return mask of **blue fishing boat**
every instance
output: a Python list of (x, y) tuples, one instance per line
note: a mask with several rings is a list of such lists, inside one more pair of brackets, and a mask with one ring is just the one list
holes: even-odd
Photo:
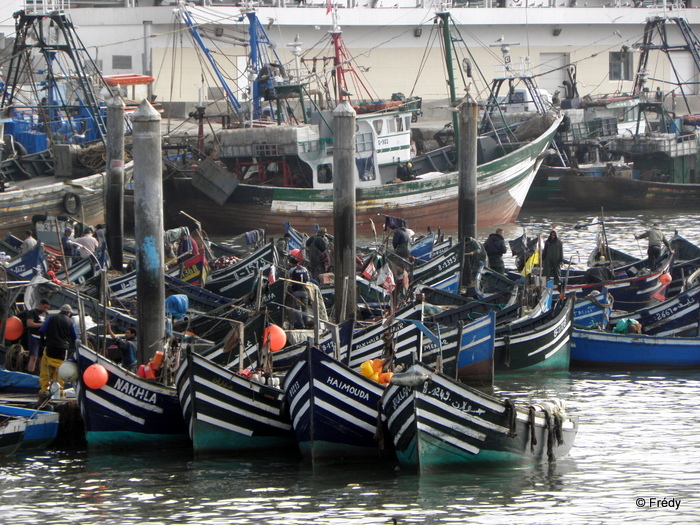
[(425, 472), (435, 470), (462, 470), (467, 467), (529, 464), (550, 461), (567, 454), (573, 445), (578, 428), (578, 420), (566, 414), (559, 402), (540, 403), (527, 406), (516, 405), (511, 399), (501, 399), (454, 380), (420, 363), (416, 363), (406, 373), (394, 375), (382, 398), (382, 407), (395, 445), (397, 458), (401, 467)]
[(621, 319), (634, 319), (642, 325), (642, 334), (666, 337), (675, 336), (700, 336), (700, 286), (695, 286), (687, 291), (650, 307), (627, 313), (621, 313), (611, 316), (609, 320), (610, 327), (614, 327)]
[(0, 405), (0, 418), (7, 416), (26, 419), (26, 429), (20, 447), (22, 449), (43, 449), (49, 446), (55, 439), (57, 435), (59, 426), (59, 414), (51, 411), (9, 406), (5, 405)]
[(374, 438), (383, 434), (384, 423), (379, 412), (379, 402), (385, 387), (358, 372), (354, 371), (320, 350), (309, 345), (305, 353), (285, 377), (284, 388), (298, 445), (304, 459), (315, 465), (346, 462), (371, 461), (393, 458), (393, 449)]
[[(188, 431), (182, 413), (176, 388), (140, 377), (124, 369), (81, 344), (76, 353), (79, 376), (76, 386), (79, 404), (85, 427), (87, 443), (90, 447), (132, 448), (142, 443), (156, 444), (158, 448), (176, 444), (189, 443)], [(89, 388), (84, 382), (83, 375), (86, 369), (93, 364), (98, 364), (104, 367), (109, 375), (106, 385), (98, 389)]]
[(574, 329), (572, 337), (571, 362), (572, 368), (618, 370), (645, 369), (669, 369), (700, 368), (700, 339), (696, 337), (690, 338), (653, 336), (637, 334), (619, 333)]

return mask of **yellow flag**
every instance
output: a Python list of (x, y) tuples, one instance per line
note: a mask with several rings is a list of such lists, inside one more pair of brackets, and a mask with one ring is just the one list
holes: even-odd
[(540, 260), (539, 253), (539, 248), (526, 262), (524, 267), (521, 273), (521, 275), (525, 276), (529, 274), (532, 270), (535, 265), (539, 264)]

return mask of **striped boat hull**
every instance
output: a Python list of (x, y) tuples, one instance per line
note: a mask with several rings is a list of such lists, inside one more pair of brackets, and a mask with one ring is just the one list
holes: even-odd
[(319, 350), (309, 346), (307, 351), (287, 375), (285, 379), (285, 390), (297, 441), (303, 457), (314, 465), (352, 461), (374, 461), (383, 457), (393, 457), (393, 451), (381, 448), (381, 444), (376, 440), (379, 403), (384, 387), (339, 363)]
[[(425, 471), (460, 468), (466, 466), (528, 464), (564, 456), (571, 449), (578, 426), (576, 419), (565, 416), (562, 421), (552, 415), (553, 407), (546, 413), (542, 406), (533, 407), (532, 416), (526, 407), (516, 407), (511, 403), (487, 395), (478, 390), (459, 383), (417, 362), (411, 370), (426, 377), (425, 382), (415, 387), (390, 385), (382, 398), (382, 405), (396, 448), (396, 455), (402, 467)], [(555, 420), (561, 421), (557, 428), (561, 430), (562, 442), (555, 438)], [(536, 442), (531, 439), (533, 432)]]
[[(88, 445), (121, 448), (130, 447), (139, 442), (149, 443), (154, 442), (160, 447), (172, 444), (189, 443), (187, 430), (175, 388), (141, 378), (125, 370), (86, 347), (81, 345), (76, 353), (80, 380), (76, 382), (81, 413), (84, 420)], [(106, 385), (99, 389), (88, 388), (81, 379), (85, 369), (95, 363), (102, 365), (108, 371), (108, 380)]]
[(253, 382), (192, 352), (177, 372), (177, 387), (184, 418), (187, 423), (195, 454), (279, 449), (297, 449), (291, 422), (284, 408), (284, 393), (281, 389)]

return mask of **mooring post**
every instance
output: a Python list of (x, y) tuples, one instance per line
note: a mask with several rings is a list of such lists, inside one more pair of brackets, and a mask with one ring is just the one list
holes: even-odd
[(162, 346), (161, 340), (165, 334), (164, 246), (161, 135), (161, 117), (148, 101), (144, 99), (132, 116), (133, 126), (134, 196), (138, 304), (137, 310), (138, 324), (138, 361), (145, 364)]
[(124, 136), (125, 126), (124, 121), (125, 105), (120, 95), (116, 94), (107, 102), (106, 143), (106, 153), (107, 159), (106, 166), (107, 186), (106, 209), (106, 240), (112, 268), (121, 271), (123, 270), (124, 204)]
[[(356, 229), (355, 156), (355, 143), (356, 113), (348, 101), (341, 101), (333, 112), (334, 130), (333, 163), (334, 219), (335, 312), (345, 312), (345, 319), (336, 318), (338, 323), (355, 317), (356, 305), (355, 262)], [(346, 278), (350, 285), (344, 286)]]
[[(458, 203), (458, 238), (463, 247), (467, 237), (476, 238), (477, 234), (477, 140), (478, 104), (469, 96), (460, 106), (459, 113), (460, 141), (458, 145), (459, 156), (458, 160), (459, 170)], [(471, 269), (464, 266), (462, 274), (465, 278), (461, 281), (469, 283), (471, 276)], [(462, 259), (466, 262), (466, 256)]]

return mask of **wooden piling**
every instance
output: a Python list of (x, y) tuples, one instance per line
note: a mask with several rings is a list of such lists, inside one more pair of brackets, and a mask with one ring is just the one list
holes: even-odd
[(123, 267), (124, 208), (124, 121), (125, 105), (121, 97), (117, 94), (107, 102), (106, 144), (107, 166), (106, 226), (106, 240), (112, 266), (116, 270), (122, 271)]
[[(356, 192), (355, 143), (356, 113), (348, 101), (341, 101), (333, 112), (334, 130), (333, 175), (334, 203), (334, 242), (335, 254), (334, 258), (335, 278), (335, 310), (338, 323), (355, 317), (356, 307), (355, 262), (356, 228)], [(344, 286), (345, 281), (350, 282), (350, 286)], [(339, 318), (344, 311), (344, 318)]]
[(134, 196), (138, 305), (137, 309), (138, 325), (138, 362), (147, 363), (162, 346), (161, 340), (165, 334), (165, 317), (164, 308), (165, 296), (164, 273), (164, 236), (161, 136), (160, 132), (161, 118), (159, 114), (147, 100), (143, 100), (132, 116), (133, 127)]

